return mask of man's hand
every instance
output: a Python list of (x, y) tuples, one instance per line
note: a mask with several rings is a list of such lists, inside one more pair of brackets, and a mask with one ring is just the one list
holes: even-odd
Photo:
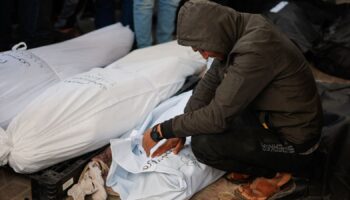
[[(159, 156), (160, 155), (171, 149), (173, 149), (174, 154), (178, 154), (178, 153), (184, 146), (186, 139), (187, 138), (170, 138), (172, 139), (167, 139), (167, 141), (156, 150), (151, 156), (151, 157)], [(157, 143), (151, 137), (151, 133), (152, 129), (147, 129), (144, 134), (143, 138), (142, 145), (146, 153), (147, 157), (149, 157), (150, 155), (150, 151)]]
[(149, 157), (150, 151), (150, 150), (158, 143), (154, 141), (151, 137), (151, 133), (152, 129), (150, 128), (151, 129), (147, 129), (144, 134), (143, 138), (142, 145), (146, 153), (147, 157)]
[(167, 139), (167, 141), (156, 150), (151, 156), (152, 157), (160, 156), (161, 155), (171, 149), (174, 149), (172, 150), (174, 154), (178, 154), (182, 149), (184, 146), (186, 139), (187, 138), (170, 138), (172, 139)]

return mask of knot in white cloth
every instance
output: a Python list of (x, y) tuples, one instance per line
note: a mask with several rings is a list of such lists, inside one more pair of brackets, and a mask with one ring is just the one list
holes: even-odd
[(12, 49), (13, 51), (18, 50), (27, 50), (27, 46), (25, 42), (21, 42), (17, 44), (12, 47)]
[(6, 165), (8, 162), (8, 158), (10, 153), (13, 148), (13, 144), (11, 139), (7, 133), (0, 127), (0, 166)]

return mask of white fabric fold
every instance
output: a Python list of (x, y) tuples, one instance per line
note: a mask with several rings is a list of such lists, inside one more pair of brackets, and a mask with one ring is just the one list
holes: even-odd
[(8, 162), (8, 157), (13, 147), (11, 140), (4, 130), (0, 127), (0, 165), (6, 165)]

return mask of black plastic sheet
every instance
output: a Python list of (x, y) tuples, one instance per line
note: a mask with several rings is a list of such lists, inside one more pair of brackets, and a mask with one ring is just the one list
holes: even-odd
[(337, 19), (331, 26), (327, 28), (321, 41), (312, 48), (313, 61), (316, 67), (325, 72), (332, 75), (346, 79), (350, 79), (350, 9), (348, 9), (347, 15), (342, 16)]
[(322, 133), (322, 137), (319, 151), (325, 153), (326, 157), (324, 161), (325, 167), (324, 173), (326, 189), (328, 187), (330, 199), (339, 200), (350, 199), (350, 124), (350, 84), (323, 84), (319, 83), (318, 86), (324, 112), (324, 125)]

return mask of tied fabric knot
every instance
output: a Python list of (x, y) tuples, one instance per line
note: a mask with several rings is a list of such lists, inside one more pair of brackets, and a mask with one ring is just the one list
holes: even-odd
[(21, 42), (17, 44), (12, 47), (12, 51), (21, 50), (27, 50), (27, 46), (25, 42)]
[(8, 158), (12, 149), (13, 149), (13, 144), (10, 137), (9, 136), (0, 126), (0, 166), (6, 165), (8, 162)]

